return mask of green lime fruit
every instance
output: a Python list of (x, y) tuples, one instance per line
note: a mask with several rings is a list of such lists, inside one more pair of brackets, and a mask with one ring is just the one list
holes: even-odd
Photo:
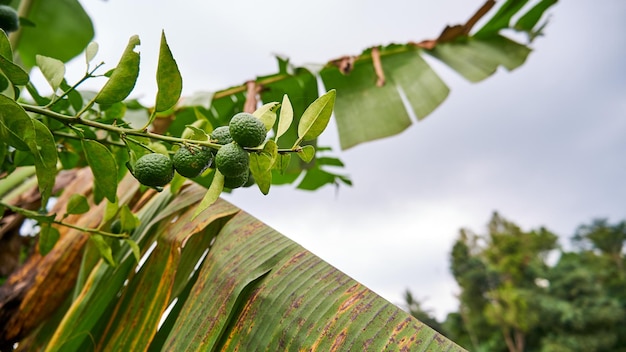
[(162, 187), (171, 181), (174, 175), (174, 168), (171, 159), (166, 155), (158, 153), (149, 153), (151, 154), (146, 154), (139, 158), (135, 164), (133, 174), (135, 177), (141, 184), (152, 187)]
[(252, 174), (250, 173), (249, 172), (248, 178), (246, 182), (243, 186), (245, 188), (253, 186), (255, 184), (255, 180)]
[(229, 124), (229, 131), (233, 140), (243, 147), (257, 147), (266, 139), (266, 131), (264, 123), (250, 113), (239, 113), (233, 116)]
[(0, 5), (0, 28), (7, 33), (16, 31), (19, 27), (19, 19), (16, 10), (11, 7), (7, 5)]
[(213, 155), (209, 149), (204, 147), (198, 148), (183, 146), (176, 151), (173, 157), (173, 165), (175, 169), (180, 175), (189, 178), (199, 177), (209, 166), (213, 159)]
[(218, 170), (226, 177), (231, 177), (238, 176), (248, 171), (249, 165), (249, 155), (241, 146), (235, 143), (230, 143), (221, 147), (216, 154), (215, 159), (215, 164)]
[(222, 126), (215, 128), (212, 132), (210, 136), (211, 140), (216, 142), (218, 144), (224, 145), (232, 142), (233, 140), (230, 134), (228, 126)]
[(224, 177), (224, 187), (226, 188), (235, 189), (244, 186), (247, 182), (249, 178), (249, 171), (247, 171), (239, 175), (231, 177)]

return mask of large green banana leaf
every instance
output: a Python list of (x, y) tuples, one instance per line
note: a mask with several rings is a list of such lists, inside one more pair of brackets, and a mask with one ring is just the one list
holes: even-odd
[[(201, 186), (190, 183), (174, 197), (166, 190), (159, 194), (149, 191), (142, 196), (137, 192), (134, 197), (141, 224), (132, 235), (142, 249), (145, 258), (138, 265), (130, 248), (122, 247), (115, 252), (116, 267), (100, 260), (93, 266), (83, 263), (84, 279), (78, 281), (75, 294), (43, 325), (19, 346), (19, 350), (76, 351), (217, 351), (228, 350), (251, 351), (259, 350), (274, 351), (461, 351), (460, 347), (278, 232), (224, 200), (220, 200), (194, 219), (193, 215), (203, 193)], [(62, 243), (77, 243), (87, 235), (75, 231), (63, 232)], [(102, 209), (95, 208), (78, 219), (94, 219)], [(83, 177), (75, 181), (87, 185)], [(132, 196), (127, 189), (125, 202)], [(55, 275), (53, 270), (39, 274)], [(65, 290), (58, 286), (56, 295)], [(32, 290), (43, 289), (35, 284)], [(53, 251), (45, 257), (55, 257)], [(67, 187), (75, 191), (75, 184)]]

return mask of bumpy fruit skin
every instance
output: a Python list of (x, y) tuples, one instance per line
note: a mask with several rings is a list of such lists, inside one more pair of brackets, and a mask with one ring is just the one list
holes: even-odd
[(0, 28), (7, 33), (16, 31), (19, 27), (19, 19), (16, 10), (11, 7), (7, 5), (0, 5)]
[(229, 130), (229, 126), (221, 126), (216, 128), (212, 131), (212, 132), (210, 136), (211, 140), (216, 142), (218, 144), (224, 145), (233, 142), (233, 140), (230, 134)]
[(249, 178), (249, 171), (248, 171), (246, 172), (245, 172), (240, 175), (232, 177), (225, 177), (224, 180), (224, 187), (226, 188), (235, 189), (244, 186), (247, 182)]
[(229, 131), (233, 140), (243, 147), (257, 147), (265, 140), (266, 136), (265, 124), (251, 114), (247, 113), (239, 113), (233, 116), (229, 124)]
[(134, 171), (134, 176), (141, 184), (152, 187), (160, 187), (164, 186), (171, 181), (174, 175), (174, 170), (172, 161), (168, 156), (158, 153), (153, 153), (147, 154), (139, 158), (135, 164)]
[(190, 148), (183, 146), (177, 150), (173, 157), (173, 164), (176, 171), (181, 175), (188, 178), (192, 178), (200, 176), (209, 166), (213, 159), (213, 155), (208, 148)]
[(249, 165), (249, 155), (241, 146), (235, 143), (230, 143), (221, 147), (216, 154), (215, 159), (215, 163), (218, 170), (226, 177), (231, 177), (238, 176), (248, 171)]

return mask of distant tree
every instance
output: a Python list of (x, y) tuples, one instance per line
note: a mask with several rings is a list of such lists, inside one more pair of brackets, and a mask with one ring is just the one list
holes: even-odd
[[(597, 219), (580, 226), (572, 238), (576, 251), (562, 252), (555, 266), (547, 266), (546, 255), (557, 248), (557, 237), (545, 228), (526, 232), (494, 212), (486, 234), (481, 236), (463, 228), (451, 251), (451, 270), (461, 289), (459, 296), (459, 311), (450, 313), (444, 322), (429, 322), (430, 326), (439, 326), (442, 333), (466, 348), (476, 351), (541, 351), (545, 352), (608, 351), (626, 351), (626, 336), (623, 332), (626, 321), (626, 281), (623, 245), (626, 238), (626, 222), (611, 224), (605, 219)], [(425, 313), (417, 302), (409, 312), (423, 320), (431, 316)], [(405, 296), (408, 306), (415, 299), (408, 291)]]

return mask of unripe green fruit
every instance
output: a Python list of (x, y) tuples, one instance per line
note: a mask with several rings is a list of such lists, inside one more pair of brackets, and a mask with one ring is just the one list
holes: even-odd
[(264, 123), (251, 114), (243, 112), (245, 113), (239, 113), (233, 116), (229, 124), (229, 131), (233, 140), (243, 147), (257, 147), (265, 140), (267, 131), (266, 131)]
[(171, 181), (174, 175), (174, 170), (172, 162), (168, 156), (158, 153), (150, 153), (139, 158), (135, 164), (133, 175), (141, 184), (152, 187), (160, 187), (164, 186)]
[(247, 171), (249, 167), (249, 155), (241, 146), (235, 143), (230, 143), (221, 147), (216, 154), (215, 159), (215, 163), (218, 170), (226, 177), (231, 177), (238, 176)]
[(235, 189), (244, 186), (247, 182), (249, 178), (249, 170), (240, 175), (232, 177), (225, 177), (224, 180), (224, 187), (226, 188)]
[(218, 144), (224, 145), (232, 142), (233, 140), (230, 134), (228, 126), (222, 126), (215, 128), (212, 132), (210, 136), (211, 140), (216, 142)]
[(7, 5), (0, 5), (0, 28), (7, 33), (16, 31), (19, 27), (19, 19), (16, 10), (11, 7)]
[(213, 155), (209, 149), (204, 147), (198, 148), (191, 148), (183, 146), (177, 150), (173, 157), (173, 164), (176, 171), (181, 175), (188, 178), (192, 178), (200, 176), (209, 166), (213, 159)]

